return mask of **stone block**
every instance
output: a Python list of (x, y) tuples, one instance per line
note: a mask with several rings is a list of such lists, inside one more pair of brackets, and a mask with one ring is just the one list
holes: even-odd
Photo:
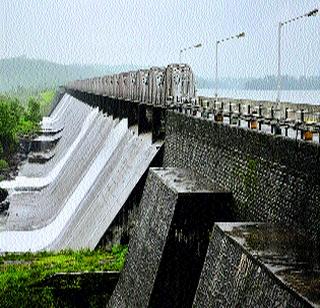
[(140, 207), (140, 219), (134, 229), (129, 245), (129, 251), (125, 267), (110, 301), (107, 307), (191, 307), (209, 241), (210, 232), (215, 221), (226, 221), (232, 218), (230, 209), (232, 201), (231, 194), (207, 179), (185, 169), (165, 168), (150, 168)]
[(306, 307), (318, 306), (320, 302), (320, 275), (318, 270), (319, 266), (319, 250), (300, 231), (263, 223), (218, 223), (214, 227), (193, 305), (193, 307)]

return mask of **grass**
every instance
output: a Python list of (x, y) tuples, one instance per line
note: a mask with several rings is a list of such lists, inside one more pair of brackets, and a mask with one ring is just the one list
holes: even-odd
[(17, 304), (20, 307), (34, 307), (35, 303), (39, 307), (53, 307), (53, 295), (50, 289), (46, 287), (41, 289), (33, 288), (33, 285), (39, 283), (46, 278), (56, 273), (80, 272), (87, 271), (91, 272), (96, 271), (120, 271), (123, 267), (127, 251), (127, 247), (118, 245), (112, 248), (109, 252), (101, 250), (92, 251), (88, 250), (73, 251), (69, 250), (58, 252), (60, 253), (47, 252), (15, 254), (6, 254), (0, 257), (0, 307), (15, 307)]
[(46, 103), (50, 103), (52, 100), (55, 94), (55, 91), (53, 90), (47, 90), (42, 92), (41, 91), (40, 95), (42, 99), (43, 102)]
[[(39, 92), (34, 98), (35, 101), (39, 103), (40, 109), (40, 113), (41, 117), (46, 116), (49, 112), (51, 108), (51, 103), (55, 95), (55, 91), (53, 90), (44, 90), (46, 91)], [(32, 134), (38, 131), (39, 129), (39, 125), (37, 121), (31, 121), (24, 116), (22, 116), (19, 121), (17, 132), (20, 135)], [(34, 97), (28, 97), (30, 98), (28, 99), (32, 98)]]

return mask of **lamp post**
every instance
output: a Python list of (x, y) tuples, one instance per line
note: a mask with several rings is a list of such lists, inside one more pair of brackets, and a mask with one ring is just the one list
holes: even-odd
[(191, 49), (198, 48), (202, 47), (202, 44), (201, 43), (191, 46), (181, 49), (180, 48), (179, 59), (179, 63), (181, 63), (182, 59), (182, 54), (183, 52)]
[(281, 85), (281, 32), (282, 26), (286, 25), (293, 22), (306, 17), (316, 16), (319, 10), (317, 9), (315, 9), (305, 14), (291, 19), (284, 22), (279, 22), (278, 27), (278, 66), (277, 85), (277, 94), (276, 103), (279, 103), (280, 101)]
[(233, 36), (217, 41), (216, 42), (216, 57), (215, 74), (215, 95), (216, 99), (218, 95), (218, 47), (221, 43), (229, 40), (236, 39), (237, 37), (237, 39), (241, 38), (245, 36), (245, 34), (246, 33), (242, 32), (238, 34), (234, 36)]

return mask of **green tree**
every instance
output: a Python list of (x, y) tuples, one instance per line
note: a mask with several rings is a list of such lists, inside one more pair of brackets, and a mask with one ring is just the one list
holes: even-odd
[(13, 99), (9, 99), (8, 102), (9, 102), (12, 115), (17, 123), (18, 123), (20, 119), (24, 114), (24, 112), (25, 112), (23, 107), (19, 101), (19, 100), (15, 98)]
[(1, 100), (0, 103), (0, 142), (3, 148), (4, 153), (8, 154), (12, 152), (14, 149), (15, 144), (16, 146), (16, 133), (19, 121), (19, 117), (17, 117), (12, 109), (11, 104), (11, 103), (7, 101)]
[(35, 123), (37, 123), (41, 120), (40, 103), (33, 98), (30, 98), (28, 102), (28, 119), (31, 121)]

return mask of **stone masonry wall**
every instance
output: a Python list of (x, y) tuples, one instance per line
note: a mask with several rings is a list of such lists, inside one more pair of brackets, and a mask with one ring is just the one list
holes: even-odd
[(167, 235), (169, 231), (172, 218), (174, 214), (174, 205), (177, 199), (177, 195), (163, 183), (159, 180), (155, 174), (149, 172), (140, 206), (140, 211), (144, 214), (138, 222), (133, 231), (132, 239), (129, 244), (129, 254), (128, 254), (125, 267), (121, 273), (119, 281), (107, 307), (116, 307), (120, 308), (131, 307), (147, 307), (152, 291), (152, 287), (156, 278), (157, 269), (160, 263), (163, 250), (165, 246)]
[(120, 276), (119, 281), (107, 307), (191, 307), (194, 299), (210, 238), (211, 231), (215, 221), (230, 221), (232, 218), (229, 211), (232, 202), (230, 193), (222, 189), (207, 179), (202, 178), (190, 170), (170, 168), (150, 168), (139, 208), (140, 210), (140, 218), (134, 227), (129, 244), (129, 250), (125, 266)]
[(290, 307), (311, 307), (306, 301), (280, 282), (262, 265), (231, 239), (225, 235), (219, 227), (215, 226), (213, 230), (212, 239), (209, 245), (206, 258), (193, 305), (194, 308), (207, 307), (230, 307), (234, 308), (241, 307), (258, 307), (262, 308), (273, 307), (279, 307), (283, 308)]
[(236, 219), (243, 221), (254, 221), (279, 222), (293, 227), (300, 226), (309, 232), (313, 239), (320, 240), (320, 213), (319, 209), (320, 195), (320, 146), (316, 144), (298, 141), (279, 136), (273, 136), (242, 128), (227, 126), (204, 119), (192, 117), (168, 110), (167, 115), (164, 166), (169, 167), (189, 168), (212, 179), (232, 192), (234, 197)]

